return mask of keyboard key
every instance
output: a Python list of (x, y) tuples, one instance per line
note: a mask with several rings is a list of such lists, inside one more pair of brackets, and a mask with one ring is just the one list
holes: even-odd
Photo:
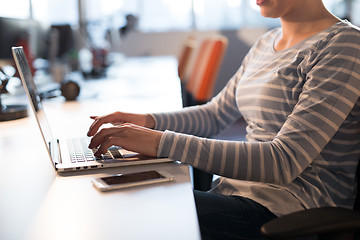
[(107, 153), (103, 155), (100, 157), (95, 157), (94, 154), (97, 150), (98, 149), (90, 149), (88, 148), (89, 140), (88, 138), (80, 138), (78, 139), (68, 139), (68, 145), (71, 162), (75, 163), (78, 162), (94, 161), (97, 160), (97, 161), (104, 160), (110, 160), (116, 158), (124, 158), (124, 157), (121, 152), (122, 148), (115, 146), (110, 147)]

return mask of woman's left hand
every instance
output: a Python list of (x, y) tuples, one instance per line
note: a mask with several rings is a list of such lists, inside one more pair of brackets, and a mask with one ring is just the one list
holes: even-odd
[(158, 148), (163, 132), (154, 130), (136, 125), (127, 123), (121, 125), (108, 128), (104, 128), (97, 132), (93, 137), (89, 145), (89, 148), (95, 148), (99, 147), (94, 156), (100, 156), (101, 154), (105, 154), (108, 148), (114, 145), (119, 146), (125, 149), (149, 156), (156, 157)]

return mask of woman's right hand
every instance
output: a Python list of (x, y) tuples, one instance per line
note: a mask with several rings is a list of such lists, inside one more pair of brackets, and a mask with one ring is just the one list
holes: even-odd
[(129, 113), (119, 112), (115, 112), (110, 114), (102, 116), (90, 116), (90, 118), (94, 120), (94, 121), (90, 127), (88, 133), (86, 134), (90, 137), (95, 135), (103, 124), (110, 123), (114, 125), (118, 125), (126, 123), (130, 123), (148, 128), (152, 128), (151, 129), (155, 127), (155, 121), (151, 115), (149, 114), (139, 114)]

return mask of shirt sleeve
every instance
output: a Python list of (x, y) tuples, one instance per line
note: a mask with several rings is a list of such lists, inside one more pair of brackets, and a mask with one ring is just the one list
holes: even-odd
[[(158, 157), (168, 157), (191, 165), (200, 169), (227, 177), (238, 179), (279, 184), (285, 184), (291, 182), (303, 172), (321, 152), (349, 116), (359, 98), (360, 92), (360, 60), (359, 33), (354, 37), (345, 32), (336, 36), (329, 36), (330, 40), (320, 42), (307, 57), (300, 69), (299, 76), (303, 78), (304, 84), (302, 92), (292, 112), (288, 117), (274, 139), (264, 142), (225, 141), (200, 137), (210, 135), (205, 130), (198, 132), (199, 136), (189, 135), (190, 131), (184, 131), (184, 126), (165, 131), (161, 140), (158, 152)], [(222, 112), (223, 103), (230, 101), (229, 108), (232, 112), (236, 112), (236, 106), (235, 102), (237, 77), (235, 77), (221, 94), (207, 106), (200, 110), (206, 112), (208, 124), (205, 128), (221, 129), (229, 121), (213, 121), (220, 112), (222, 118), (226, 119), (227, 112)], [(193, 130), (202, 126), (197, 126), (186, 130)], [(193, 121), (190, 117), (186, 123)], [(176, 119), (186, 119), (180, 116)], [(174, 132), (182, 129), (181, 133)], [(228, 119), (234, 120), (234, 116)]]
[(188, 107), (176, 112), (151, 114), (155, 120), (155, 129), (160, 130), (169, 130), (181, 133), (190, 134), (201, 137), (210, 137), (216, 135), (241, 116), (236, 103), (236, 86), (241, 77), (243, 70), (242, 66), (233, 77), (229, 81), (221, 92), (208, 103), (203, 105)]

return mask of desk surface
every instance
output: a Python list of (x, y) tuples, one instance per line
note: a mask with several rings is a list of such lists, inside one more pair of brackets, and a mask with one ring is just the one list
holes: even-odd
[[(196, 213), (188, 170), (187, 166), (174, 163), (157, 164), (108, 169), (98, 169), (76, 175), (68, 173), (64, 176), (56, 175), (50, 163), (34, 118), (30, 112), (30, 117), (18, 120), (0, 123), (0, 239), (74, 239), (78, 240), (87, 239), (200, 239)], [(84, 135), (91, 121), (87, 116), (104, 114), (117, 110), (139, 112), (172, 111), (181, 108), (181, 103), (179, 82), (176, 76), (176, 59), (166, 58), (135, 58), (127, 60), (110, 68), (106, 79), (88, 81), (84, 83), (84, 88), (79, 102), (65, 102), (58, 100), (47, 101), (44, 105), (50, 124), (56, 135)], [(109, 174), (133, 172), (149, 169), (164, 170), (175, 176), (174, 182), (105, 193), (98, 192), (91, 184), (92, 178)]]

